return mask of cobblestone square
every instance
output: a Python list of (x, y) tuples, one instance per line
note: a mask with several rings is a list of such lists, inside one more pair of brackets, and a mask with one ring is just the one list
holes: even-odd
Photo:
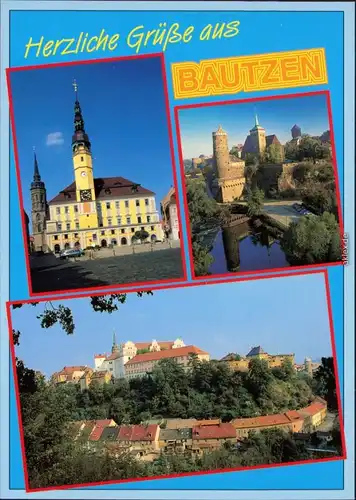
[(180, 248), (171, 248), (158, 251), (108, 257), (91, 260), (79, 260), (75, 262), (63, 261), (52, 255), (33, 258), (31, 264), (32, 292), (36, 293), (106, 286), (128, 284), (183, 278), (183, 268)]

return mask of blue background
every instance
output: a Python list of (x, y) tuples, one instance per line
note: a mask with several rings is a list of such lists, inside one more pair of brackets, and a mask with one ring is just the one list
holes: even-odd
[[(134, 50), (122, 44), (115, 52), (58, 56), (47, 58), (23, 57), (25, 45), (31, 36), (37, 41), (42, 34), (46, 39), (59, 39), (78, 35), (83, 30), (95, 36), (104, 27), (109, 34), (120, 33), (123, 37), (136, 25), (143, 24), (149, 29), (154, 29), (162, 20), (168, 23), (179, 22), (183, 28), (194, 24), (197, 32), (207, 24), (225, 21), (240, 20), (240, 34), (234, 39), (203, 42), (193, 39), (189, 44), (169, 46), (165, 54), (172, 117), (174, 104), (192, 103), (194, 101), (174, 101), (169, 67), (171, 62), (282, 51), (324, 47), (326, 52), (329, 80), (329, 86), (317, 86), (295, 90), (295, 93), (330, 89), (331, 93), (334, 130), (335, 135), (339, 178), (342, 199), (343, 192), (343, 13), (335, 12), (304, 13), (294, 12), (218, 12), (214, 13), (144, 12), (137, 13), (123, 12), (84, 12), (79, 15), (75, 12), (26, 12), (12, 12), (10, 28), (11, 66), (31, 65), (134, 54)], [(95, 489), (171, 489), (208, 490), (307, 489), (343, 489), (343, 462), (339, 461), (269, 469), (122, 484), (99, 487)], [(20, 216), (13, 151), (11, 152), (10, 200), (11, 204), (10, 265), (10, 300), (25, 299), (28, 294)], [(340, 382), (343, 383), (343, 293), (343, 267), (330, 268), (329, 272)], [(11, 426), (10, 484), (12, 489), (23, 489), (24, 485), (13, 383), (11, 378), (10, 422)], [(237, 98), (293, 93), (293, 89), (258, 93), (239, 94)], [(194, 102), (224, 101), (224, 96), (216, 98), (204, 98)], [(160, 51), (159, 47), (143, 49), (140, 53), (150, 53)], [(177, 143), (174, 139), (176, 161), (178, 166)], [(184, 230), (185, 244), (187, 234)]]

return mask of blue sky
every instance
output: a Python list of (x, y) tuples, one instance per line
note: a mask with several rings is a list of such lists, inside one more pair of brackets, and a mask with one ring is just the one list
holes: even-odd
[(75, 94), (72, 83), (75, 78), (79, 87), (79, 99), (82, 108), (86, 130), (91, 140), (95, 177), (123, 176), (155, 192), (157, 203), (164, 197), (173, 183), (173, 178), (165, 104), (164, 90), (160, 58), (150, 58), (88, 64), (21, 71), (11, 73), (11, 84), (14, 106), (16, 131), (25, 208), (30, 213), (31, 207), (29, 189), (33, 174), (33, 149), (35, 145), (41, 175), (46, 184), (48, 201), (52, 199), (57, 193), (73, 182), (74, 178), (71, 154), (71, 139), (73, 132)]
[(208, 155), (212, 154), (212, 134), (220, 124), (229, 135), (229, 146), (244, 143), (249, 131), (254, 125), (256, 112), (260, 125), (266, 129), (266, 135), (275, 134), (283, 144), (291, 139), (291, 128), (296, 124), (301, 127), (303, 133), (311, 135), (320, 135), (329, 128), (329, 124), (326, 99), (325, 95), (308, 96), (231, 104), (179, 110), (179, 120), (181, 132), (183, 152), (183, 158), (188, 159), (204, 154)]
[(212, 358), (220, 358), (229, 352), (247, 353), (252, 346), (260, 345), (271, 354), (295, 352), (297, 362), (302, 362), (306, 356), (315, 359), (331, 355), (331, 347), (324, 279), (322, 274), (291, 277), (155, 291), (153, 296), (138, 297), (134, 294), (129, 294), (126, 303), (112, 315), (91, 311), (88, 298), (59, 301), (72, 308), (76, 323), (76, 332), (69, 337), (57, 326), (47, 330), (42, 329), (36, 316), (44, 309), (43, 303), (35, 307), (28, 305), (12, 311), (13, 328), (22, 332), (20, 346), (16, 350), (17, 355), (30, 367), (49, 375), (67, 365), (93, 365), (94, 354), (110, 352), (113, 332), (115, 330), (118, 342), (131, 341), (171, 340), (182, 337), (186, 345), (195, 345), (209, 352)]

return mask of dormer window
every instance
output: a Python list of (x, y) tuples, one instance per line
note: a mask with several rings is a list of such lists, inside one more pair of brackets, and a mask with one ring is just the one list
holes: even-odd
[(111, 194), (111, 190), (108, 188), (105, 189), (105, 194)]

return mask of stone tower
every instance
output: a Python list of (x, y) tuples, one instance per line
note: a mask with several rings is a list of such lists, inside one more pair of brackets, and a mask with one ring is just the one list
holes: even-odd
[(46, 190), (44, 182), (41, 180), (36, 153), (34, 151), (34, 172), (33, 179), (30, 190), (31, 192), (31, 199), (32, 207), (31, 212), (32, 226), (33, 242), (35, 251), (47, 251), (46, 234), (46, 221), (48, 218), (48, 209), (46, 195)]
[(217, 177), (221, 178), (225, 178), (229, 176), (229, 164), (230, 158), (228, 144), (228, 136), (226, 132), (219, 126), (218, 130), (212, 133), (213, 139), (213, 150), (214, 166), (216, 171)]
[(312, 367), (312, 360), (309, 358), (305, 358), (304, 364), (306, 372), (307, 372), (309, 376), (312, 376), (313, 372)]
[(214, 180), (214, 191), (216, 191), (216, 197), (218, 201), (228, 203), (240, 198), (243, 192), (246, 183), (245, 174), (245, 162), (238, 159), (233, 160), (230, 156), (228, 144), (228, 134), (219, 126), (218, 130), (212, 133), (213, 143), (213, 164), (217, 179)]
[(292, 139), (296, 139), (302, 136), (301, 128), (297, 125), (295, 124), (292, 128), (291, 131)]
[(257, 115), (255, 115), (255, 125), (250, 131), (251, 141), (254, 155), (255, 154), (261, 155), (265, 152), (266, 148), (266, 135), (265, 130), (264, 128), (260, 126)]

